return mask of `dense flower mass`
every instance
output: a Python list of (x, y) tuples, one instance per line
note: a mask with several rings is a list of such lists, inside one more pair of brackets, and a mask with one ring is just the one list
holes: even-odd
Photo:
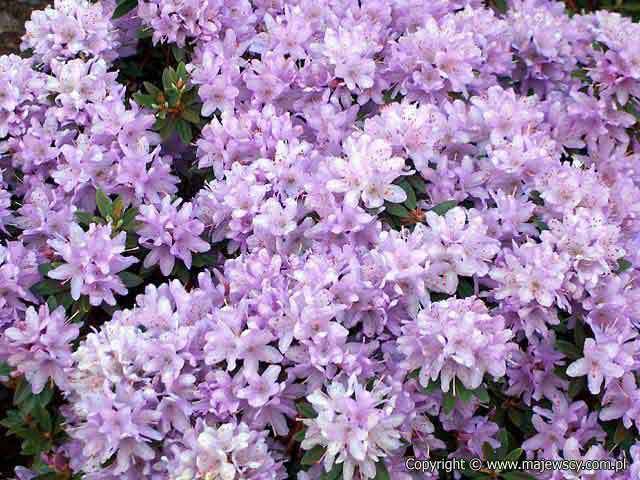
[[(70, 480), (386, 480), (494, 478), (505, 480), (639, 480), (640, 468), (640, 24), (618, 13), (577, 11), (585, 2), (542, 0), (57, 0), (27, 21), (21, 55), (0, 55), (0, 423), (16, 478)], [(539, 470), (409, 471), (407, 459), (471, 459), (606, 460), (622, 468)]]

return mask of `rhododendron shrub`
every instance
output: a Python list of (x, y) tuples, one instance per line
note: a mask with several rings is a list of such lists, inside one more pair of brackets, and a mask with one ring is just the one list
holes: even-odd
[[(639, 480), (640, 468), (640, 24), (616, 12), (577, 10), (585, 2), (446, 0), (57, 0), (27, 21), (21, 55), (0, 56), (0, 415), (4, 478), (74, 480), (387, 480), (455, 478), (518, 480)], [(611, 460), (626, 467), (618, 470), (570, 469), (540, 472), (522, 468), (409, 471), (407, 459), (474, 459)]]

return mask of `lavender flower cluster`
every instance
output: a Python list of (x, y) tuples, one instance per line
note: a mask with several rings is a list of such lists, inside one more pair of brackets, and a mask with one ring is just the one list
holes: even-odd
[[(27, 21), (22, 55), (0, 56), (0, 381), (15, 391), (14, 408), (1, 423), (33, 461), (14, 470), (18, 479), (155, 480), (385, 480), (437, 479), (439, 472), (408, 472), (405, 458), (626, 459), (625, 471), (458, 472), (456, 477), (549, 480), (639, 480), (640, 468), (640, 23), (607, 11), (569, 15), (563, 3), (547, 0), (510, 0), (505, 12), (478, 0), (57, 0)], [(163, 61), (166, 69), (144, 69), (146, 61)], [(142, 85), (148, 93), (131, 96)]]

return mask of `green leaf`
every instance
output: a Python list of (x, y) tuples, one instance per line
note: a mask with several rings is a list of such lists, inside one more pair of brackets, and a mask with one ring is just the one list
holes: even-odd
[(540, 232), (550, 230), (549, 226), (543, 221), (537, 217), (532, 218), (532, 222)]
[(472, 391), (468, 390), (462, 383), (459, 379), (455, 378), (456, 386), (456, 395), (463, 403), (467, 403), (472, 399), (473, 395)]
[(150, 95), (156, 99), (162, 94), (162, 90), (150, 82), (146, 81), (142, 83), (148, 93)]
[(163, 140), (167, 140), (171, 135), (175, 129), (175, 122), (171, 119), (163, 119), (159, 125), (158, 132)]
[(199, 113), (191, 109), (186, 109), (181, 113), (181, 118), (196, 125), (200, 123), (201, 119)]
[(343, 467), (343, 463), (336, 463), (329, 472), (324, 472), (320, 475), (319, 480), (338, 480), (342, 478)]
[(576, 319), (574, 330), (574, 339), (576, 346), (579, 350), (583, 349), (586, 337), (583, 323), (580, 319)]
[(136, 33), (136, 37), (139, 39), (143, 39), (152, 37), (153, 33), (153, 29), (145, 27), (144, 28), (140, 28)]
[(304, 440), (306, 432), (306, 428), (304, 428), (299, 431), (292, 437), (294, 441), (300, 443)]
[(516, 448), (507, 454), (504, 460), (511, 461), (517, 461), (522, 455), (524, 451), (522, 448)]
[(430, 210), (437, 214), (443, 216), (450, 210), (457, 206), (458, 202), (454, 200), (449, 200), (451, 201), (446, 201), (439, 204), (434, 207)]
[(57, 298), (54, 296), (49, 296), (47, 299), (46, 303), (49, 310), (51, 312), (55, 311), (58, 307), (59, 306)]
[(495, 453), (493, 448), (488, 442), (484, 442), (482, 446), (482, 450), (484, 459), (488, 461), (493, 460), (495, 457)]
[(107, 195), (100, 189), (96, 189), (96, 203), (99, 211), (101, 215), (104, 219), (112, 218), (113, 212), (113, 206), (111, 201)]
[(31, 387), (29, 383), (23, 378), (21, 378), (18, 384), (14, 393), (13, 404), (17, 406), (22, 404), (29, 399), (32, 395)]
[(74, 305), (71, 313), (72, 321), (75, 323), (80, 323), (84, 318), (91, 310), (92, 306), (87, 295), (82, 295), (78, 301), (73, 304)]
[(576, 397), (585, 389), (586, 385), (585, 377), (580, 377), (570, 381), (568, 391), (569, 398), (573, 399)]
[(385, 205), (385, 211), (394, 216), (399, 217), (405, 217), (409, 216), (410, 212), (401, 204), (395, 204), (386, 202)]
[(409, 182), (405, 179), (398, 183), (400, 187), (405, 191), (407, 198), (404, 203), (408, 210), (413, 210), (417, 208), (417, 201), (416, 194), (413, 188)]
[(137, 6), (138, 0), (120, 0), (116, 7), (112, 16), (112, 19), (116, 19), (121, 17), (127, 14)]
[(327, 448), (317, 445), (310, 450), (306, 451), (301, 460), (301, 465), (313, 465), (319, 462), (325, 453)]
[(80, 225), (82, 225), (88, 227), (91, 223), (95, 223), (94, 218), (95, 218), (93, 214), (91, 213), (86, 212), (82, 211), (76, 211), (75, 214), (76, 219)]
[(506, 12), (508, 8), (507, 1), (505, 0), (494, 0), (495, 2), (495, 6), (498, 11), (498, 12), (502, 13), (506, 13)]
[(618, 260), (618, 268), (616, 272), (617, 274), (623, 273), (632, 267), (632, 263), (629, 261), (623, 258), (619, 259)]
[(5, 377), (9, 376), (11, 374), (12, 368), (12, 367), (5, 362), (0, 362), (0, 376)]
[(180, 62), (184, 60), (186, 55), (184, 48), (179, 47), (175, 44), (171, 44), (171, 50), (174, 57), (176, 61)]
[(445, 414), (448, 414), (452, 412), (455, 406), (456, 402), (456, 398), (453, 396), (451, 391), (450, 391), (446, 393), (445, 393), (443, 397), (442, 404), (443, 410)]
[(167, 94), (170, 90), (175, 89), (175, 85), (178, 79), (176, 72), (170, 66), (164, 69), (162, 76), (162, 84), (164, 89)]
[(298, 412), (302, 418), (316, 418), (318, 415), (310, 403), (302, 401), (296, 404), (296, 407)]
[(374, 478), (374, 480), (390, 480), (391, 478), (383, 458), (376, 463), (376, 474)]
[(581, 353), (578, 349), (574, 344), (567, 341), (561, 340), (557, 340), (555, 346), (556, 349), (570, 359), (577, 359), (581, 357)]
[(473, 395), (474, 395), (479, 399), (481, 403), (489, 403), (490, 401), (490, 397), (488, 391), (485, 387), (481, 386), (472, 391)]
[(192, 129), (190, 124), (184, 119), (181, 118), (176, 121), (176, 129), (180, 138), (182, 142), (186, 145), (190, 144), (193, 137)]
[(141, 106), (146, 108), (153, 109), (155, 104), (157, 106), (157, 98), (151, 95), (138, 93), (134, 93), (133, 97), (136, 103)]
[(183, 80), (183, 84), (187, 82), (189, 78), (189, 75), (186, 69), (185, 63), (179, 60), (178, 61), (180, 62), (178, 66), (176, 71), (177, 79)]
[(421, 176), (417, 175), (413, 175), (413, 176), (406, 177), (408, 182), (410, 183), (414, 190), (416, 192), (420, 194), (425, 194), (426, 192), (426, 184), (424, 180)]
[(47, 409), (40, 405), (33, 409), (32, 414), (33, 418), (37, 421), (43, 432), (51, 432), (52, 428), (52, 422), (51, 417)]
[(62, 284), (57, 280), (46, 278), (45, 279), (37, 283), (31, 287), (31, 290), (38, 295), (42, 297), (45, 297), (66, 291), (66, 286)]
[(122, 223), (122, 229), (126, 231), (130, 231), (135, 225), (135, 220), (139, 212), (136, 208), (131, 207), (125, 211), (121, 219)]
[(197, 268), (202, 268), (200, 267), (215, 265), (216, 261), (216, 257), (211, 254), (206, 254), (200, 253), (202, 254), (197, 254), (193, 256), (192, 265)]
[(457, 290), (456, 295), (460, 298), (465, 298), (473, 296), (475, 292), (474, 282), (471, 278), (463, 277), (459, 277), (459, 281)]
[(623, 423), (619, 422), (617, 425), (613, 438), (614, 444), (618, 445), (624, 442), (627, 438), (631, 436), (630, 432), (626, 429), (625, 428)]
[(507, 414), (509, 418), (512, 422), (515, 425), (519, 427), (524, 423), (524, 417), (521, 411), (514, 408), (509, 408), (507, 412)]
[(435, 392), (441, 390), (441, 386), (439, 378), (438, 380), (434, 381), (430, 381), (428, 385), (427, 386), (422, 388), (423, 392), (427, 394), (430, 394)]
[(118, 275), (124, 284), (128, 288), (134, 288), (144, 283), (144, 279), (138, 275), (131, 272), (125, 271), (121, 271)]

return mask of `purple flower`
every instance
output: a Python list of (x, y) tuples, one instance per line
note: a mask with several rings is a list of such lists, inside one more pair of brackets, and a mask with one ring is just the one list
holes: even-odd
[(504, 376), (506, 372), (506, 362), (514, 345), (509, 341), (512, 337), (511, 330), (504, 328), (504, 319), (500, 316), (491, 316), (483, 302), (474, 297), (463, 300), (450, 300), (433, 303), (419, 313), (417, 317), (405, 323), (402, 329), (402, 335), (398, 339), (398, 349), (405, 357), (403, 367), (410, 371), (419, 368), (419, 379), (422, 386), (426, 387), (430, 381), (440, 379), (442, 391), (448, 392), (452, 381), (459, 379), (466, 388), (473, 390), (480, 386), (485, 373), (490, 373), (495, 379)]
[(48, 244), (53, 248), (55, 252), (65, 263), (48, 272), (48, 276), (57, 280), (70, 281), (71, 295), (74, 300), (78, 300), (81, 295), (88, 295), (91, 305), (99, 306), (103, 301), (110, 305), (115, 305), (114, 292), (120, 295), (125, 295), (127, 290), (124, 284), (117, 274), (139, 261), (134, 257), (121, 255), (125, 250), (126, 232), (121, 232), (112, 238), (112, 225), (103, 225), (91, 224), (86, 232), (76, 223), (70, 225), (69, 237), (65, 239), (49, 240)]
[(31, 385), (33, 393), (37, 394), (41, 392), (50, 377), (60, 389), (68, 390), (67, 369), (72, 366), (71, 349), (70, 343), (79, 335), (79, 328), (75, 325), (66, 322), (64, 307), (59, 307), (51, 313), (47, 305), (43, 305), (37, 310), (30, 306), (26, 311), (24, 320), (17, 321), (12, 328), (5, 329), (6, 343), (9, 353), (8, 364), (16, 368), (17, 372), (24, 374)]
[(165, 196), (159, 205), (142, 205), (137, 218), (142, 224), (137, 231), (140, 236), (140, 244), (151, 250), (144, 260), (144, 267), (148, 268), (159, 263), (162, 274), (168, 276), (174, 268), (176, 258), (182, 260), (187, 268), (191, 268), (193, 252), (199, 253), (206, 252), (210, 249), (210, 245), (199, 237), (204, 230), (204, 225), (198, 220), (193, 218), (192, 203), (183, 204), (180, 198), (172, 202), (170, 196)]

